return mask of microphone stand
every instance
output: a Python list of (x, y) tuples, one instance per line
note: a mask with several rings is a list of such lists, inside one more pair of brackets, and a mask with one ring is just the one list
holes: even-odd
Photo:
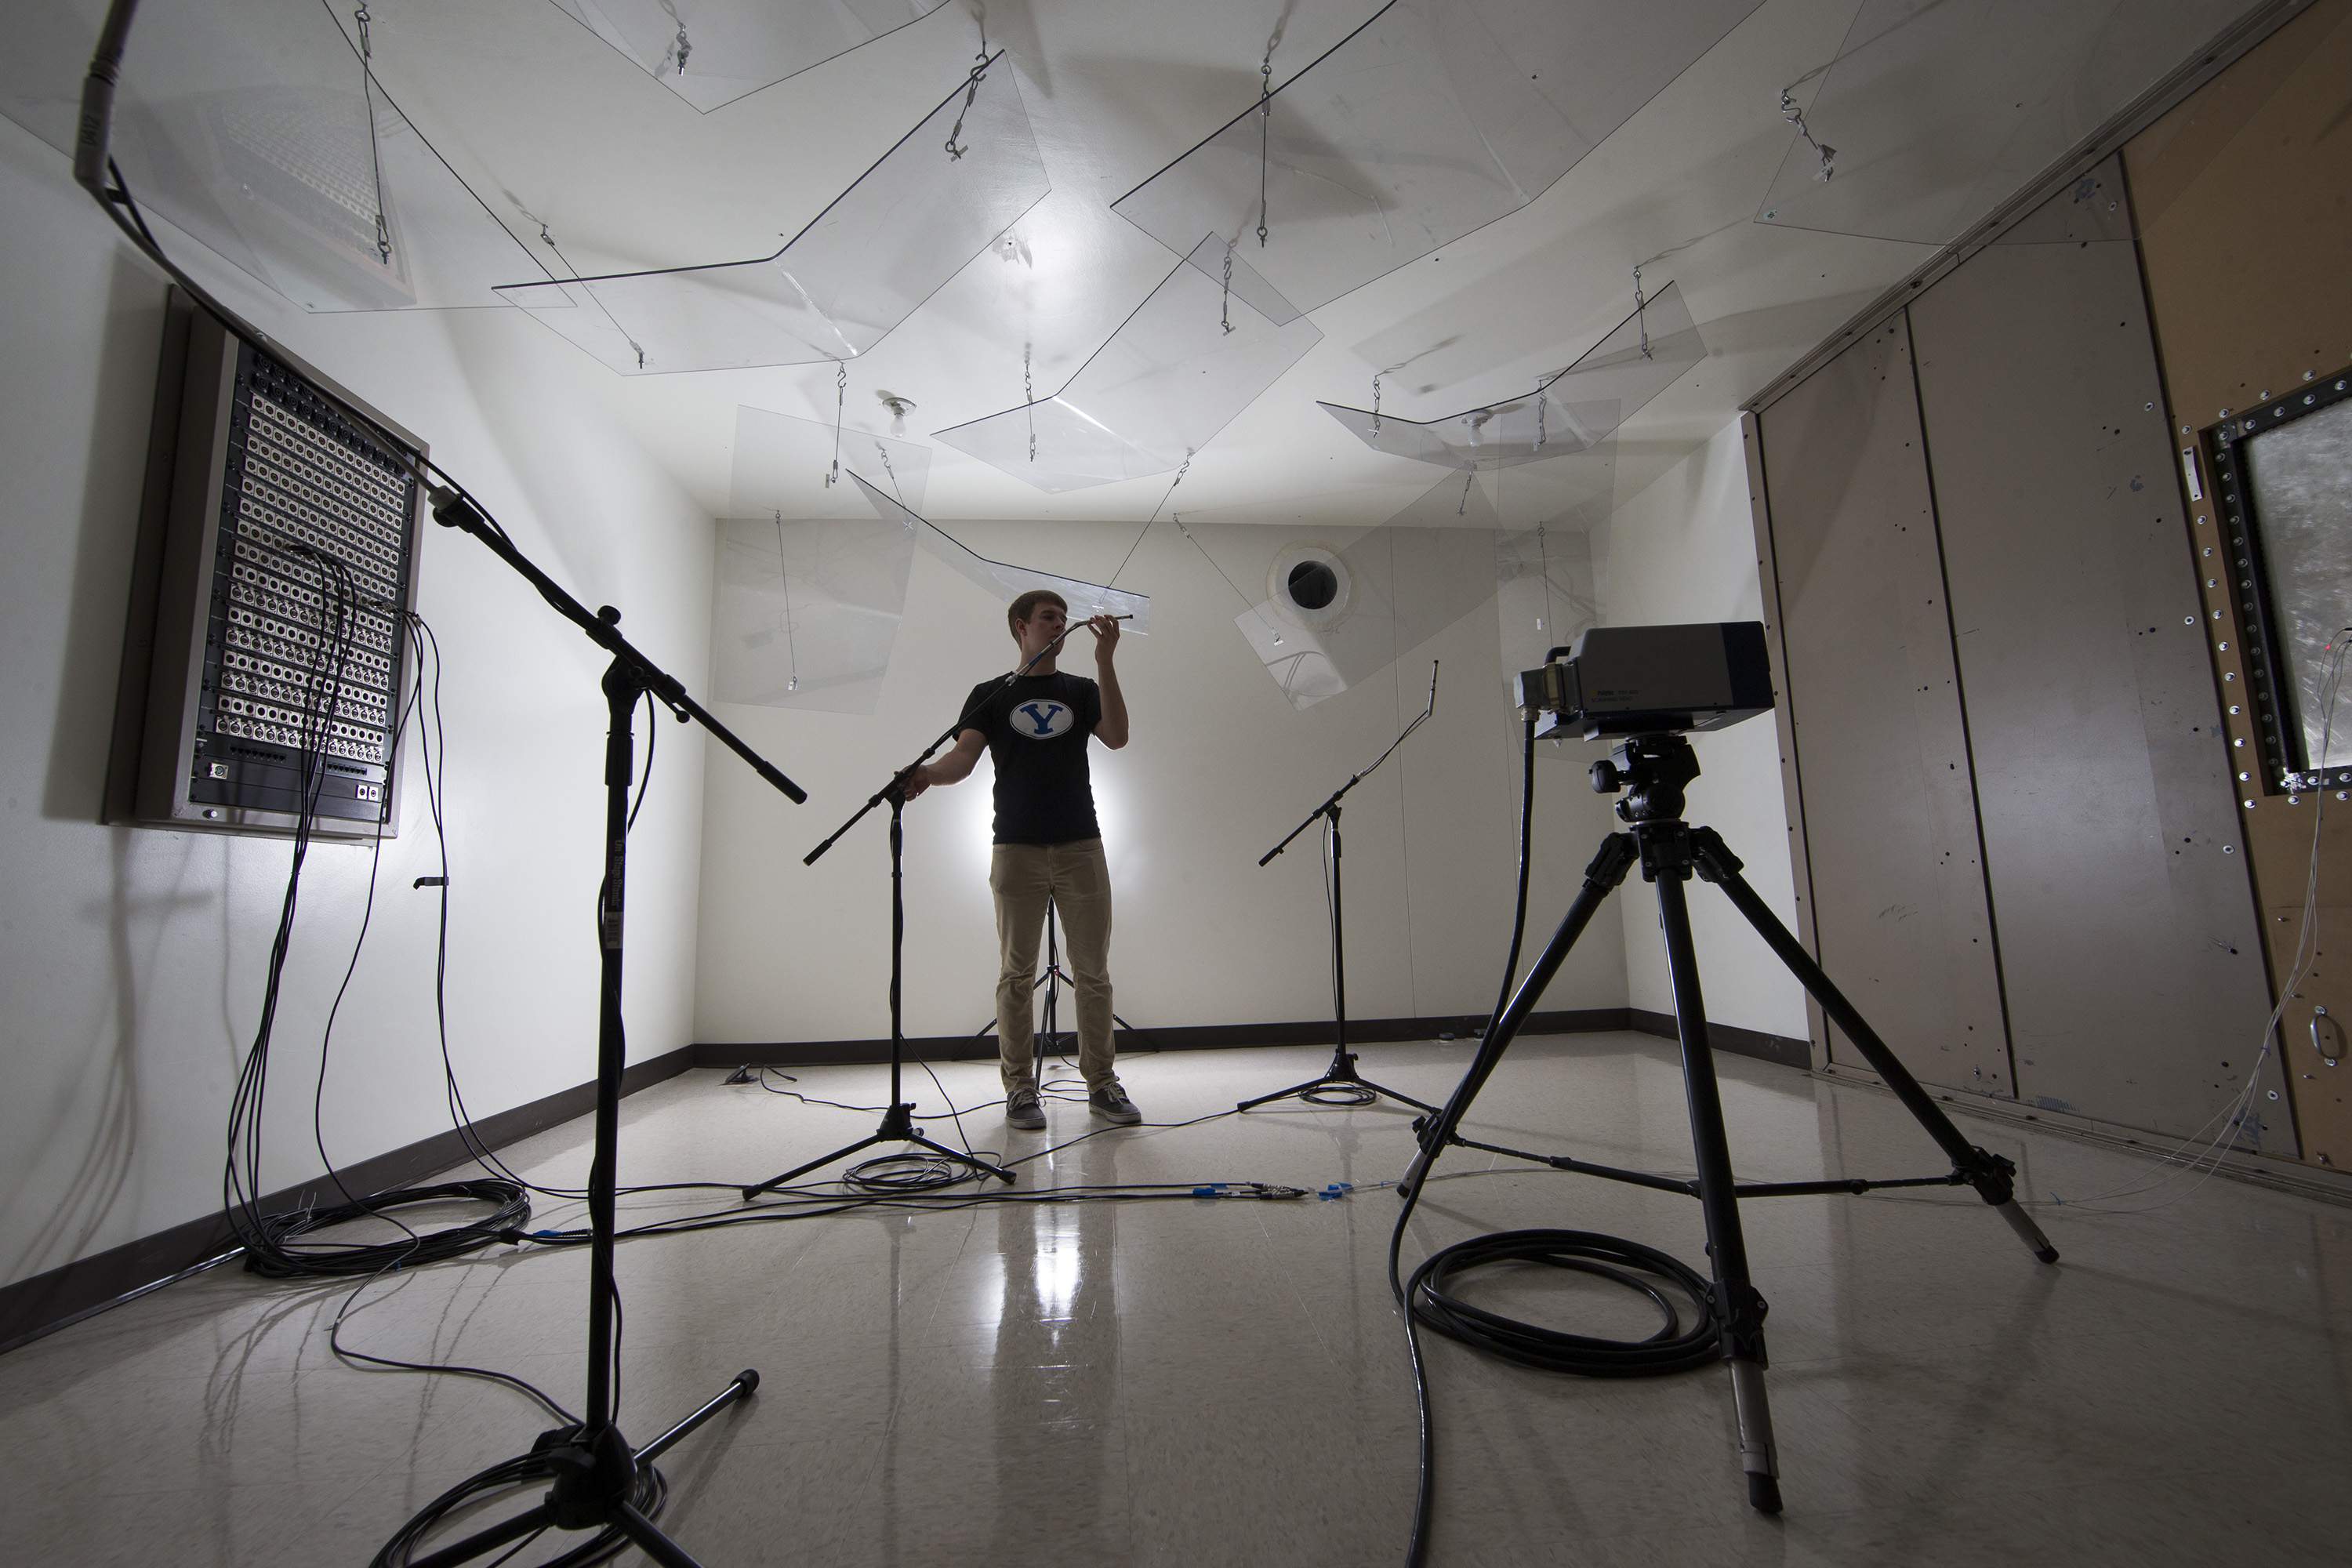
[[(1325, 822), (1331, 876), (1330, 911), (1336, 1043), (1332, 1063), (1319, 1078), (1237, 1104), (1239, 1112), (1273, 1101), (1296, 1097), (1316, 1105), (1370, 1105), (1383, 1096), (1435, 1114), (1435, 1107), (1364, 1079), (1357, 1071), (1355, 1056), (1347, 1047), (1342, 909), (1340, 801), (1354, 786), (1378, 768), (1418, 728), (1433, 715), (1438, 664), (1433, 660), (1429, 704), (1370, 766), (1351, 776), (1256, 862), (1261, 868), (1281, 854), (1318, 818)], [(1345, 1098), (1324, 1098), (1333, 1090), (1343, 1091)]]
[[(553, 1482), (539, 1505), (414, 1561), (411, 1568), (446, 1568), (491, 1553), (546, 1529), (600, 1531), (617, 1546), (624, 1538), (666, 1568), (696, 1568), (695, 1560), (655, 1524), (645, 1508), (658, 1505), (650, 1467), (654, 1458), (725, 1407), (751, 1394), (760, 1382), (756, 1370), (742, 1371), (719, 1394), (642, 1448), (633, 1449), (616, 1426), (614, 1393), (616, 1289), (614, 1275), (619, 1098), (625, 1052), (622, 1008), (624, 903), (635, 710), (648, 692), (684, 721), (695, 720), (748, 763), (761, 777), (797, 804), (805, 793), (692, 700), (679, 682), (635, 648), (617, 630), (621, 612), (608, 605), (593, 614), (522, 554), (508, 536), (458, 492), (436, 489), (431, 501), (436, 521), (470, 534), (526, 579), (547, 602), (614, 657), (601, 682), (608, 702), (604, 879), (599, 900), (601, 979), (593, 1149), (587, 1186), (591, 1231), (586, 1412), (581, 1425), (545, 1434), (524, 1463)], [(436, 1503), (417, 1522), (444, 1511)]]
[(907, 780), (964, 729), (968, 721), (1061, 645), (1084, 621), (1071, 625), (991, 690), (972, 702), (910, 763), (900, 768), (837, 829), (804, 857), (804, 864), (812, 866), (871, 811), (887, 804), (891, 814), (887, 837), (891, 883), (891, 959), (888, 994), (891, 1047), (889, 1106), (875, 1133), (740, 1191), (746, 1200), (787, 1184), (804, 1174), (881, 1143), (910, 1143), (971, 1173), (1013, 1184), (1016, 1178), (1012, 1171), (924, 1136), (913, 1117), (913, 1105), (901, 1098), (905, 1043), (902, 1012), (902, 975), (904, 925), (902, 815)]

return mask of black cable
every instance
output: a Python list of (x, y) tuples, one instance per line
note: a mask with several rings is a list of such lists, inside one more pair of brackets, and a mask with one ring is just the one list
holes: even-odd
[[(1591, 1232), (1526, 1228), (1476, 1237), (1439, 1250), (1417, 1267), (1407, 1287), (1412, 1315), (1449, 1337), (1517, 1364), (1595, 1377), (1658, 1375), (1709, 1366), (1722, 1360), (1722, 1327), (1709, 1280), (1670, 1255), (1642, 1244)], [(1472, 1268), (1505, 1262), (1533, 1262), (1601, 1277), (1645, 1296), (1662, 1314), (1661, 1328), (1640, 1341), (1618, 1341), (1532, 1325), (1470, 1305), (1448, 1289), (1457, 1277)], [(1685, 1296), (1695, 1312), (1688, 1328), (1664, 1285)]]
[(1531, 716), (1523, 721), (1521, 806), (1514, 918), (1507, 961), (1496, 1001), (1488, 1016), (1487, 1027), (1491, 1029), (1507, 1005), (1516, 980), (1525, 929), (1531, 868), (1536, 720)]
[[(427, 1504), (398, 1530), (372, 1560), (370, 1568), (404, 1568), (419, 1552), (424, 1537), (444, 1519), (498, 1492), (542, 1487), (553, 1481), (558, 1470), (548, 1456), (554, 1440), (568, 1439), (578, 1433), (576, 1426), (545, 1435), (532, 1453), (500, 1462), (457, 1484)], [(584, 1568), (612, 1560), (629, 1547), (629, 1540), (618, 1526), (611, 1526), (548, 1563), (542, 1568)], [(639, 1465), (630, 1501), (647, 1519), (658, 1518), (667, 1500), (667, 1483), (653, 1465)], [(514, 1550), (537, 1540), (539, 1532), (534, 1532)]]

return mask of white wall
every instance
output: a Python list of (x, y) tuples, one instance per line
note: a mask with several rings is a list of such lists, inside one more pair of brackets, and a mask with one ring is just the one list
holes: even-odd
[[(0, 1281), (22, 1278), (215, 1209), (231, 1082), (252, 1028), (289, 853), (284, 842), (98, 826), (165, 288), (71, 182), (60, 155), (0, 121), (0, 473), (5, 473), (5, 571), (0, 571), (1, 721), (0, 958)], [(485, 1115), (593, 1077), (596, 958), (591, 924), (602, 814), (600, 659), (501, 564), (468, 539), (426, 527), (420, 601), (445, 649), (453, 893), (449, 989), (453, 1051), (472, 1110)], [(621, 434), (609, 405), (613, 378), (521, 314), (502, 310), (307, 318), (214, 262), (204, 275), (299, 353), (426, 439), (539, 562), (587, 602), (620, 604), (631, 636), (693, 683), (707, 667), (711, 522)], [(436, 899), (410, 883), (439, 868), (422, 790), (411, 788), (383, 859), (368, 952), (338, 1026), (323, 1118), (327, 1146), (340, 1163), (383, 1152), (446, 1128), (431, 997)], [(627, 984), (632, 1057), (641, 1059), (688, 1043), (702, 788), (702, 751), (669, 724), (633, 847)], [(310, 858), (279, 1018), (265, 1180), (275, 1186), (316, 1173), (308, 1104), (324, 1012), (355, 933), (370, 866), (366, 848), (318, 844)]]
[[(1348, 797), (1343, 809), (1349, 1010), (1354, 1017), (1484, 1015), (1492, 1005), (1507, 941), (1516, 847), (1517, 721), (1500, 696), (1499, 634), (1492, 600), (1369, 680), (1302, 713), (1291, 709), (1233, 623), (1244, 605), (1201, 552), (1164, 519), (1143, 540), (1118, 584), (1152, 594), (1151, 633), (1125, 638), (1118, 658), (1134, 737), (1123, 752), (1093, 748), (1092, 771), (1116, 890), (1112, 969), (1118, 1013), (1141, 1028), (1329, 1018), (1328, 929), (1314, 834), (1263, 870), (1256, 857), (1388, 744), (1425, 700), (1430, 658), (1444, 662), (1437, 717)], [(811, 869), (799, 859), (955, 717), (971, 686), (1013, 662), (1002, 605), (919, 551), (880, 711), (873, 718), (730, 706), (723, 715), (811, 790), (809, 805), (791, 807), (722, 757), (708, 772), (698, 1038), (729, 1044), (886, 1037), (888, 904), (885, 816), (873, 816)], [(973, 1031), (991, 1018), (996, 942), (987, 880), (992, 773), (985, 760), (969, 782), (926, 796), (907, 810), (906, 1029), (916, 1036)], [(1532, 899), (1529, 956), (1556, 922), (1604, 820), (1580, 772), (1538, 769), (1538, 876)], [(1097, 582), (1118, 568), (1139, 523), (949, 523), (981, 552)], [(1621, 931), (1601, 921), (1545, 999), (1550, 1009), (1624, 1005)], [(1290, 531), (1268, 527), (1193, 529), (1233, 583), (1255, 593)], [(1068, 668), (1092, 675), (1092, 651), (1081, 647)], [(1487, 536), (1465, 533), (1464, 549), (1492, 552)]]
[[(1603, 624), (1627, 626), (1764, 618), (1741, 433), (1736, 421), (1625, 503), (1591, 536), (1600, 611)], [(1688, 820), (1715, 826), (1745, 863), (1744, 876), (1780, 918), (1795, 930), (1796, 908), (1776, 731), (1768, 714), (1693, 740), (1703, 772), (1687, 793)], [(1702, 984), (1710, 1020), (1801, 1039), (1810, 1032), (1803, 993), (1719, 892), (1694, 881), (1689, 895)], [(1670, 1014), (1673, 1001), (1654, 896), (1635, 874), (1620, 896), (1629, 1003), (1634, 1008)]]

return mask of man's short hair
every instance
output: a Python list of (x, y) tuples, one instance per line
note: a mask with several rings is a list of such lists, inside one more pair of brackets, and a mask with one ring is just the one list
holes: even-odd
[(1007, 612), (1008, 626), (1013, 636), (1019, 639), (1021, 624), (1034, 617), (1038, 605), (1045, 603), (1051, 603), (1062, 609), (1066, 616), (1068, 608), (1066, 602), (1058, 593), (1045, 589), (1033, 589), (1021, 594), (1012, 601)]

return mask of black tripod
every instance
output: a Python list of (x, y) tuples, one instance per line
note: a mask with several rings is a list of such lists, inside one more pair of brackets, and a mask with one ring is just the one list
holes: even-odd
[(912, 763), (900, 770), (839, 829), (803, 858), (812, 865), (875, 805), (887, 803), (890, 813), (888, 841), (892, 895), (891, 963), (888, 994), (891, 1046), (889, 1104), (875, 1133), (740, 1191), (746, 1199), (782, 1186), (808, 1173), (883, 1143), (910, 1143), (974, 1173), (997, 1177), (1012, 1184), (1014, 1173), (927, 1137), (913, 1117), (914, 1105), (901, 1099), (905, 1041), (902, 1014), (902, 966), (904, 931), (902, 817), (906, 780), (961, 728), (961, 720)]
[(1354, 1054), (1348, 1048), (1345, 996), (1340, 800), (1392, 753), (1412, 731), (1433, 714), (1438, 663), (1433, 660), (1433, 679), (1428, 706), (1371, 764), (1348, 780), (1258, 860), (1260, 868), (1267, 865), (1318, 818), (1325, 822), (1330, 874), (1330, 913), (1336, 1046), (1331, 1064), (1318, 1079), (1238, 1103), (1240, 1111), (1296, 1096), (1315, 1104), (1347, 1106), (1373, 1104), (1383, 1096), (1435, 1115), (1437, 1108), (1360, 1077)]
[[(1060, 966), (1055, 921), (1057, 911), (1054, 900), (1049, 895), (1045, 923), (1046, 943), (1045, 966), (1034, 984), (1031, 991), (1045, 990), (1044, 1026), (1035, 1034), (1033, 1061), (1037, 1069), (1037, 1081), (1043, 1082), (1042, 1065), (1063, 1033), (1057, 1029), (1057, 1009), (1059, 992), (1065, 985), (1075, 989), (1076, 982)], [(1113, 1011), (1113, 1025), (1148, 1041), (1150, 1037)], [(984, 1038), (998, 1026), (993, 1017), (971, 1034), (974, 1039)]]
[[(634, 764), (633, 724), (635, 708), (650, 693), (684, 721), (694, 718), (751, 764), (764, 780), (797, 803), (805, 794), (689, 698), (679, 682), (637, 651), (617, 630), (620, 612), (607, 605), (593, 616), (534, 565), (464, 497), (436, 490), (432, 508), (437, 521), (469, 532), (530, 581), (541, 595), (614, 657), (601, 682), (610, 711), (604, 773), (607, 800), (604, 881), (599, 899), (601, 979), (593, 1150), (587, 1185), (591, 1241), (586, 1412), (582, 1424), (543, 1435), (529, 1458), (499, 1468), (516, 1482), (543, 1475), (553, 1483), (538, 1506), (410, 1563), (410, 1568), (443, 1568), (479, 1558), (546, 1529), (602, 1531), (625, 1539), (667, 1568), (695, 1568), (695, 1560), (655, 1524), (646, 1510), (660, 1496), (652, 1460), (719, 1411), (755, 1391), (757, 1372), (746, 1369), (712, 1398), (642, 1448), (633, 1449), (617, 1427), (613, 1395), (615, 1289), (614, 1278), (618, 1108), (625, 1053), (622, 1004), (626, 844)], [(434, 1518), (465, 1498), (463, 1487), (426, 1510)], [(419, 1533), (429, 1520), (422, 1515), (409, 1529)]]
[[(1691, 1183), (1556, 1157), (1543, 1161), (1559, 1168), (1695, 1195), (1702, 1204), (1724, 1359), (1730, 1363), (1738, 1439), (1752, 1506), (1768, 1512), (1780, 1511), (1779, 1470), (1763, 1379), (1765, 1302), (1750, 1280), (1738, 1205), (1740, 1198), (1867, 1191), (1886, 1186), (1969, 1185), (1997, 1210), (2041, 1262), (2056, 1262), (2058, 1253), (2013, 1198), (2014, 1163), (1970, 1143), (1740, 875), (1741, 864), (1713, 829), (1683, 822), (1684, 789), (1700, 770), (1685, 738), (1664, 733), (1628, 739), (1591, 769), (1596, 791), (1626, 794), (1614, 809), (1632, 829), (1606, 836), (1559, 927), (1488, 1033), (1443, 1112), (1422, 1127), (1420, 1148), (1399, 1190), (1410, 1197), (1447, 1142), (1488, 1149), (1456, 1136), (1459, 1122), (1594, 913), (1636, 863), (1656, 889), (1673, 989), (1698, 1176)], [(1739, 1184), (1732, 1173), (1684, 887), (1693, 872), (1719, 888), (1953, 1162), (1948, 1176)]]
[[(913, 1118), (913, 1106), (900, 1098), (904, 1052), (901, 998), (902, 954), (904, 931), (902, 817), (907, 780), (964, 729), (968, 721), (982, 710), (992, 692), (971, 702), (954, 723), (930, 742), (914, 761), (900, 769), (845, 822), (803, 858), (812, 866), (871, 810), (887, 803), (890, 810), (889, 846), (892, 888), (891, 970), (888, 994), (891, 1031), (890, 1105), (875, 1134), (741, 1190), (746, 1199), (781, 1186), (811, 1171), (885, 1142), (912, 1142), (953, 1164), (1013, 1184), (1014, 1173), (925, 1137)], [(1074, 623), (1003, 680), (994, 690), (1003, 690), (1055, 650), (1080, 623)]]

